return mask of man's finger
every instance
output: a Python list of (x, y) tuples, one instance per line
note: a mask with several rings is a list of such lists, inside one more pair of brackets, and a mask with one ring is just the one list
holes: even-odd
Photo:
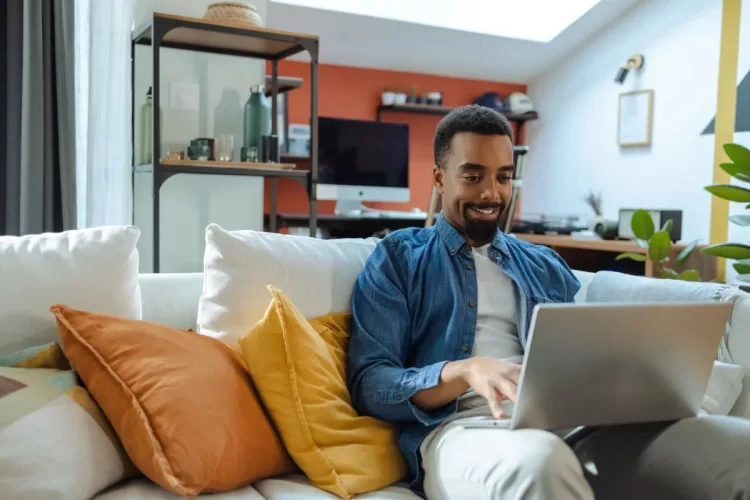
[(494, 387), (491, 384), (489, 388), (490, 393), (488, 396), (488, 401), (490, 409), (494, 417), (498, 419), (503, 418), (505, 414), (501, 406), (502, 394)]
[(506, 378), (500, 378), (493, 386), (510, 400), (515, 402), (517, 398), (517, 385), (512, 381)]

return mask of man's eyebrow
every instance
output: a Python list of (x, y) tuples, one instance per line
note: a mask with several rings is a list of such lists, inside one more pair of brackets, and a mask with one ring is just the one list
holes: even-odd
[[(459, 171), (477, 171), (482, 172), (490, 169), (486, 166), (476, 163), (466, 162), (458, 166)], [(513, 172), (515, 169), (515, 165), (511, 164), (509, 165), (501, 166), (496, 170), (503, 172)]]

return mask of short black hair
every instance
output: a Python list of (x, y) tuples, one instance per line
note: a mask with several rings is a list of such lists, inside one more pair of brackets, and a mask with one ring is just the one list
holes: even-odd
[(451, 150), (452, 140), (455, 135), (462, 132), (468, 132), (481, 135), (505, 135), (513, 141), (512, 128), (507, 118), (500, 113), (488, 107), (476, 105), (466, 105), (453, 110), (438, 123), (434, 138), (434, 162), (440, 168), (444, 168), (444, 160)]

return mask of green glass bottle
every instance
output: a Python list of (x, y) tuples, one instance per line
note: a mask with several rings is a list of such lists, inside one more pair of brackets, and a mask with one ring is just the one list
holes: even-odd
[(271, 135), (271, 109), (270, 100), (266, 97), (264, 85), (255, 85), (250, 88), (250, 96), (245, 106), (244, 113), (243, 145), (249, 151), (254, 148), (258, 158), (260, 158), (261, 150), (261, 140), (262, 136)]

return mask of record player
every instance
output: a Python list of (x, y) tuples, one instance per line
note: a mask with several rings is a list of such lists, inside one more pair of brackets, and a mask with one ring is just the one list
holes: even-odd
[(541, 214), (537, 215), (531, 214), (527, 214), (522, 217), (515, 219), (512, 225), (512, 233), (540, 234), (549, 234), (568, 235), (578, 231), (586, 230), (587, 226), (581, 223), (581, 217), (577, 215), (566, 215), (556, 216)]

